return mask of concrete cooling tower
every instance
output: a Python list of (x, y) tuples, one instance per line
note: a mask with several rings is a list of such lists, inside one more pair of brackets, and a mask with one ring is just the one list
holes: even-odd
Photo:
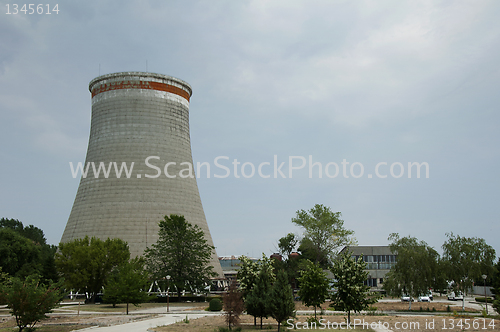
[[(82, 176), (76, 196), (61, 242), (66, 242), (79, 238), (96, 236), (101, 239), (118, 238), (128, 242), (132, 256), (142, 255), (146, 248), (157, 242), (159, 228), (158, 223), (166, 215), (175, 214), (184, 215), (187, 221), (201, 227), (209, 244), (213, 244), (203, 209), (194, 173), (188, 170), (192, 160), (189, 126), (189, 102), (192, 92), (190, 85), (179, 79), (165, 75), (143, 72), (124, 72), (100, 76), (92, 80), (89, 85), (92, 98), (91, 128), (86, 159), (82, 175), (88, 169), (86, 176)], [(221, 277), (222, 269), (214, 249), (210, 263)]]

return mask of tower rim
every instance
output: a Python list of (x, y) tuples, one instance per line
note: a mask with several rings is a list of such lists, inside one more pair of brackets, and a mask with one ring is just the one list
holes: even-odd
[(103, 81), (116, 79), (122, 77), (137, 77), (141, 81), (150, 81), (153, 79), (155, 79), (168, 82), (168, 81), (173, 82), (182, 86), (184, 90), (188, 92), (190, 98), (192, 95), (192, 88), (190, 84), (183, 80), (175, 77), (163, 74), (150, 72), (132, 71), (128, 71), (124, 72), (119, 72), (106, 74), (96, 77), (89, 82), (89, 90), (92, 94), (94, 88), (98, 83)]

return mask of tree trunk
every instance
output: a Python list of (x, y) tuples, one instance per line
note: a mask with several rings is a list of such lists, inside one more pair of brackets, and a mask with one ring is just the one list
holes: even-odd
[(350, 321), (350, 310), (348, 310), (348, 318), (347, 323), (349, 327)]
[(262, 315), (260, 318), (260, 329), (262, 330), (263, 329), (262, 322)]
[(129, 304), (127, 301), (126, 308), (126, 313), (128, 316), (129, 312)]

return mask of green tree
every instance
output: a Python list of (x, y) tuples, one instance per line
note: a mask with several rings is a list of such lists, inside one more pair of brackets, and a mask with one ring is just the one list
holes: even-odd
[(34, 273), (41, 273), (42, 268), (41, 261), (41, 248), (31, 241), (31, 240), (24, 237), (14, 230), (9, 228), (2, 228), (0, 231), (0, 265), (4, 272), (8, 273), (11, 276), (15, 276), (23, 278)]
[[(403, 294), (407, 294), (412, 298), (417, 298), (422, 294), (426, 294), (431, 287), (433, 286), (438, 269), (438, 253), (424, 242), (410, 236), (401, 238), (398, 233), (391, 233), (388, 239), (393, 241), (390, 245), (391, 251), (397, 255), (397, 262), (387, 274), (386, 279), (383, 286), (389, 295), (399, 297)], [(411, 298), (408, 305), (411, 311)]]
[(494, 294), (495, 298), (494, 303), (493, 301), (493, 306), (497, 312), (498, 313), (500, 314), (500, 257), (495, 265), (493, 272), (492, 281), (492, 293)]
[[(296, 251), (299, 243), (299, 239), (294, 233), (289, 233), (284, 237), (280, 238), (278, 242), (279, 253), (280, 253), (283, 259), (281, 262), (277, 262), (277, 268), (285, 270), (289, 279), (289, 282), (292, 286), (292, 288), (296, 288), (297, 283), (297, 279), (299, 276), (300, 267), (306, 260), (303, 255), (297, 255), (291, 256), (292, 252)], [(313, 260), (316, 258), (313, 251), (312, 255), (310, 256)]]
[(0, 265), (9, 275), (24, 278), (29, 275), (36, 274), (41, 275), (42, 281), (46, 281), (51, 280), (55, 282), (58, 278), (54, 261), (54, 257), (57, 247), (48, 245), (42, 230), (32, 225), (24, 227), (20, 220), (2, 218), (0, 221)]
[(158, 241), (145, 251), (148, 268), (155, 277), (160, 279), (170, 274), (171, 278), (170, 284), (174, 286), (177, 292), (179, 301), (180, 301), (182, 291), (188, 290), (192, 291), (203, 288), (209, 283), (209, 279), (216, 276), (212, 266), (209, 265), (210, 258), (213, 251), (214, 247), (208, 244), (203, 231), (199, 226), (190, 224), (183, 216), (173, 214), (169, 216), (165, 216), (163, 220), (159, 222), (159, 237)]
[(61, 276), (65, 278), (65, 283), (68, 289), (73, 289), (82, 291), (88, 294), (87, 300), (94, 303), (96, 296), (101, 290), (112, 270), (130, 259), (130, 252), (127, 243), (120, 239), (107, 239), (104, 241), (94, 237), (90, 239), (87, 235), (84, 239), (76, 239), (59, 245), (59, 251), (56, 255), (55, 263)]
[(298, 280), (300, 284), (300, 288), (298, 294), (302, 302), (307, 306), (314, 306), (314, 317), (317, 318), (316, 311), (317, 313), (317, 307), (324, 303), (329, 295), (329, 281), (325, 273), (321, 268), (318, 263), (313, 263), (309, 261), (308, 262), (305, 269), (301, 271), (301, 275)]
[(269, 300), (271, 285), (271, 277), (266, 269), (261, 269), (258, 276), (255, 284), (251, 290), (248, 294), (245, 300), (246, 310), (248, 314), (254, 317), (254, 326), (257, 317), (261, 318), (260, 319), (260, 327), (262, 330), (262, 320), (264, 317), (266, 318), (270, 315)]
[(295, 306), (293, 297), (293, 293), (291, 287), (288, 282), (288, 278), (284, 270), (279, 270), (275, 281), (271, 289), (270, 294), (269, 306), (272, 317), (277, 321), (278, 325), (278, 332), (280, 331), (281, 323), (291, 317), (295, 317)]
[(47, 286), (41, 284), (38, 277), (34, 276), (29, 276), (24, 281), (16, 277), (12, 277), (9, 281), (0, 286), (0, 302), (7, 304), (11, 314), (15, 317), (17, 326), (21, 332), (25, 329), (32, 332), (36, 323), (47, 317), (46, 314), (56, 307), (63, 297), (60, 284), (55, 284), (51, 283)]
[(240, 267), (237, 273), (237, 279), (240, 285), (240, 289), (242, 292), (244, 300), (251, 291), (255, 285), (257, 281), (259, 273), (259, 266), (258, 262), (253, 261), (245, 256), (239, 256), (240, 263)]
[(312, 261), (320, 264), (324, 268), (330, 266), (340, 249), (347, 245), (351, 245), (355, 243), (353, 236), (354, 231), (344, 228), (344, 222), (341, 218), (341, 212), (332, 212), (330, 208), (320, 204), (316, 204), (313, 208), (308, 211), (302, 210), (297, 211), (295, 218), (291, 218), (293, 223), (304, 228), (304, 237), (301, 243), (301, 251), (304, 257), (312, 256)]
[(453, 281), (453, 286), (456, 290), (460, 290), (464, 296), (462, 303), (463, 311), (465, 304), (465, 294), (472, 288), (474, 280), (480, 279), (482, 274), (492, 275), (494, 268), (495, 250), (481, 238), (469, 238), (452, 234), (446, 234), (448, 238), (443, 245), (443, 261), (445, 261), (448, 280)]
[(278, 242), (279, 251), (283, 258), (285, 259), (294, 251), (296, 247), (299, 242), (299, 240), (295, 234), (291, 233), (289, 233), (284, 237), (280, 238)]
[[(256, 317), (259, 317), (262, 308), (259, 307), (261, 302), (260, 298), (267, 292), (269, 291), (270, 286), (274, 281), (276, 277), (274, 273), (274, 260), (267, 257), (263, 253), (261, 258), (256, 262), (251, 260), (245, 256), (241, 256), (239, 257), (241, 264), (237, 276), (240, 285), (239, 287), (242, 293), (244, 301), (247, 306), (247, 312), (254, 317), (254, 326), (256, 326)], [(253, 291), (259, 280), (259, 278), (263, 278), (268, 285), (261, 285), (260, 289), (249, 299), (250, 295)]]
[(120, 265), (111, 273), (106, 282), (104, 289), (104, 294), (103, 299), (105, 302), (112, 303), (114, 308), (117, 303), (126, 303), (126, 313), (128, 316), (129, 310), (129, 302), (136, 306), (147, 301), (148, 297), (146, 290), (148, 279), (148, 274), (144, 267), (144, 259), (137, 257)]
[(334, 277), (334, 282), (333, 286), (336, 291), (332, 296), (332, 300), (335, 304), (335, 307), (343, 311), (347, 312), (348, 316), (347, 323), (350, 323), (350, 311), (359, 312), (368, 308), (370, 304), (375, 303), (376, 299), (370, 291), (370, 286), (364, 285), (364, 281), (367, 280), (368, 272), (365, 271), (366, 265), (361, 256), (357, 261), (355, 258), (351, 257), (349, 252), (345, 252), (335, 261), (331, 270)]

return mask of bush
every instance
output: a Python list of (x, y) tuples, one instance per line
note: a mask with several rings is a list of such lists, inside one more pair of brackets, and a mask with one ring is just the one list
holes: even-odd
[[(480, 302), (485, 303), (486, 301), (485, 302), (485, 297), (476, 297), (475, 300), (476, 302)], [(488, 303), (492, 303), (493, 301), (494, 300), (490, 297), (487, 297), (487, 299)]]
[(222, 301), (218, 298), (213, 298), (209, 303), (209, 311), (221, 311), (222, 309)]

